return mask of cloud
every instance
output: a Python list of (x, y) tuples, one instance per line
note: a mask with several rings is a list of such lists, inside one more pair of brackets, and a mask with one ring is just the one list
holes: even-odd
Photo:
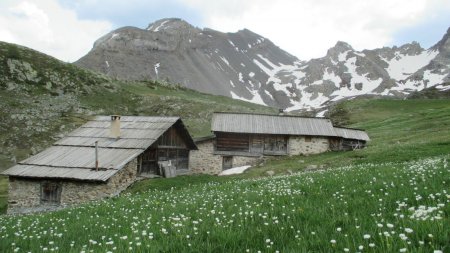
[(325, 56), (327, 49), (331, 47), (339, 40), (348, 42), (356, 49), (376, 48), (391, 44), (397, 32), (421, 23), (438, 10), (447, 13), (450, 9), (450, 1), (444, 0), (366, 0), (362, 1), (352, 0), (304, 0), (300, 1), (290, 0), (267, 1), (253, 0), (242, 1), (238, 0), (178, 0), (182, 3), (197, 9), (204, 15), (204, 26), (222, 31), (231, 32), (245, 27), (268, 38), (283, 49), (305, 61), (310, 58)]
[(0, 4), (0, 40), (23, 45), (53, 56), (64, 61), (75, 61), (90, 50), (95, 40), (111, 30), (111, 23), (103, 20), (90, 20), (80, 19), (74, 11), (63, 7), (55, 0), (42, 0), (38, 1), (2, 1)]
[[(436, 20), (449, 20), (436, 18), (450, 14), (450, 1), (446, 0), (293, 0), (266, 1), (262, 0), (138, 0), (33, 0), (0, 0), (0, 40), (24, 45), (66, 61), (74, 61), (86, 54), (92, 47), (94, 41), (117, 27), (126, 26), (135, 26), (143, 28), (155, 20), (166, 17), (181, 17), (196, 26), (206, 27), (225, 32), (234, 32), (243, 28), (247, 28), (271, 40), (281, 48), (303, 60), (324, 56), (327, 50), (339, 40), (348, 42), (356, 49), (368, 49), (391, 45), (400, 41), (399, 36), (410, 38), (417, 36), (419, 43), (426, 35), (422, 33), (412, 35), (414, 28), (424, 24), (431, 19)], [(404, 31), (412, 31), (406, 36)]]

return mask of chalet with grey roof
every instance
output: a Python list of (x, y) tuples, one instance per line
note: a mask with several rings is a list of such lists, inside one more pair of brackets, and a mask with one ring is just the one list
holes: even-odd
[(115, 116), (99, 116), (78, 128), (45, 150), (21, 162), (1, 174), (9, 176), (9, 198), (8, 213), (17, 213), (50, 210), (65, 206), (117, 195), (140, 177), (169, 177), (189, 173), (189, 151), (197, 149), (193, 140), (179, 117)]
[[(214, 137), (203, 138), (196, 141), (199, 150), (190, 153), (190, 166), (193, 172), (216, 174), (230, 168), (253, 164), (268, 156), (301, 155), (317, 154), (331, 150), (342, 150), (349, 145), (354, 148), (362, 148), (369, 139), (367, 135), (363, 130), (335, 128), (330, 120), (325, 118), (316, 118), (285, 115), (273, 115), (242, 113), (228, 113), (220, 112), (213, 115), (211, 129)], [(333, 149), (329, 145), (334, 144)]]

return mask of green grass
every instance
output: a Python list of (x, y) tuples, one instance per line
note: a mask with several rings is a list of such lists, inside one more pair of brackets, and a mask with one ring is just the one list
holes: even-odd
[[(363, 247), (363, 252), (400, 252), (403, 248), (410, 252), (432, 252), (437, 249), (446, 252), (450, 249), (449, 188), (450, 184), (449, 155), (406, 163), (386, 163), (355, 165), (333, 170), (270, 178), (236, 180), (218, 183), (214, 182), (194, 184), (187, 187), (145, 191), (139, 194), (126, 194), (120, 197), (54, 213), (13, 217), (0, 217), (0, 252), (12, 252), (17, 248), (24, 252), (45, 250), (59, 252), (108, 252), (247, 252), (308, 252), (343, 252), (347, 248), (352, 252), (361, 251), (358, 247)], [(421, 206), (429, 213), (419, 212)]]
[(138, 193), (150, 190), (169, 190), (174, 189), (187, 188), (201, 184), (214, 183), (220, 183), (230, 181), (230, 177), (219, 177), (211, 175), (201, 174), (194, 175), (184, 176), (179, 176), (172, 178), (159, 178), (148, 180), (139, 181), (134, 184), (128, 189), (127, 188), (127, 193)]

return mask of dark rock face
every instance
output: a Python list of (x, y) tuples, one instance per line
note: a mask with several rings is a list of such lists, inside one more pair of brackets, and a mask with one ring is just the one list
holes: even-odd
[(339, 100), (365, 95), (405, 97), (414, 91), (437, 85), (450, 80), (450, 31), (432, 48), (425, 50), (416, 42), (397, 47), (358, 51), (354, 50), (349, 44), (340, 41), (333, 47), (329, 49), (325, 57), (303, 62), (279, 48), (269, 40), (246, 29), (233, 33), (224, 33), (209, 29), (199, 29), (180, 19), (163, 19), (150, 24), (146, 30), (130, 27), (120, 28), (100, 38), (88, 54), (75, 63), (80, 66), (98, 71), (117, 78), (135, 80), (163, 80), (207, 93), (223, 95), (256, 103), (294, 110), (317, 109)]

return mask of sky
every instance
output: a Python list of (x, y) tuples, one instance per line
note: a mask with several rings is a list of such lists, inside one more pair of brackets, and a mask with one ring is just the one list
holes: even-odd
[(345, 41), (357, 50), (370, 49), (396, 45), (417, 41), (425, 48), (429, 48), (440, 40), (450, 26), (450, 0), (445, 0), (0, 0), (0, 40), (29, 47), (67, 62), (73, 62), (87, 54), (97, 39), (115, 29), (125, 26), (132, 26), (144, 29), (151, 23), (162, 18), (181, 18), (193, 25), (200, 28), (208, 27), (223, 32), (234, 32), (246, 28), (267, 38), (286, 51), (302, 60), (307, 60), (324, 56), (329, 48), (335, 45), (337, 41)]

